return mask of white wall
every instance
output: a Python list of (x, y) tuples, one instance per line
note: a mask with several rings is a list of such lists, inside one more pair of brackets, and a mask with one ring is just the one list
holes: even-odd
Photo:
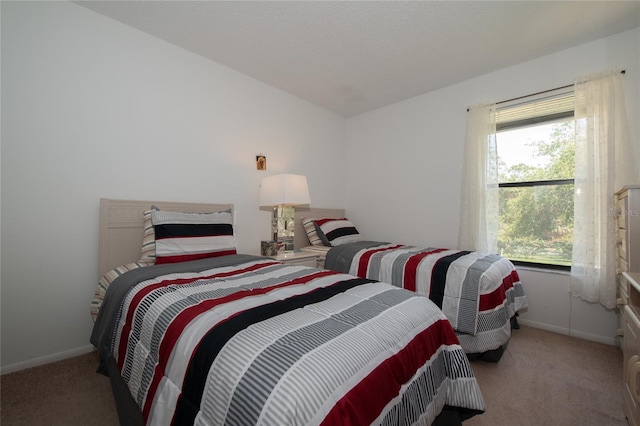
[[(282, 172), (307, 174), (313, 205), (340, 207), (345, 205), (343, 183), (344, 119), (283, 92), (72, 3), (62, 2), (2, 2), (2, 48), (1, 277), (2, 373), (88, 351), (91, 326), (89, 306), (98, 278), (98, 209), (100, 197), (131, 199), (235, 203), (239, 251), (259, 253), (259, 240), (269, 238), (270, 213), (258, 209), (259, 180), (264, 176)], [(267, 172), (256, 171), (255, 156), (261, 153), (267, 156)]]
[[(238, 73), (76, 5), (64, 2), (0, 2), (2, 56), (1, 205), (1, 364), (3, 373), (88, 351), (91, 323), (88, 306), (97, 280), (98, 201), (100, 197), (202, 202), (230, 202), (235, 203), (240, 252), (257, 252), (260, 240), (269, 237), (269, 213), (258, 210), (258, 185), (262, 176), (283, 172), (307, 174), (313, 205), (322, 207), (345, 207), (362, 232), (375, 238), (419, 244), (454, 245), (457, 239), (462, 148), (467, 106), (479, 102), (504, 99), (567, 84), (576, 76), (616, 65), (627, 69), (632, 117), (638, 117), (640, 88), (638, 84), (640, 37), (638, 29), (465, 82), (347, 120), (342, 118)], [(567, 330), (597, 340), (612, 341), (615, 315), (577, 300), (570, 304), (564, 275), (521, 271), (532, 307), (522, 321), (558, 331)], [(254, 160), (259, 152), (267, 156), (268, 172), (256, 172)], [(638, 142), (638, 122), (634, 122), (633, 135)]]
[[(640, 27), (632, 30), (488, 74), (349, 119), (347, 123), (347, 213), (363, 234), (374, 239), (437, 246), (456, 246), (458, 233), (463, 150), (467, 107), (474, 104), (508, 99), (570, 84), (578, 77), (616, 67), (625, 68), (632, 139), (636, 147), (640, 146), (640, 133), (638, 126), (640, 111)], [(523, 269), (521, 275), (530, 303), (530, 310), (521, 317), (521, 322), (564, 333), (613, 344), (617, 325), (616, 314), (597, 305), (588, 304), (568, 296), (568, 275)]]

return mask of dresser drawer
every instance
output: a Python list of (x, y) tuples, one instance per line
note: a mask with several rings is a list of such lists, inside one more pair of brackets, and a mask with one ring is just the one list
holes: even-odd
[(629, 271), (628, 264), (628, 262), (626, 258), (623, 258), (619, 256), (617, 258), (617, 273), (621, 273), (624, 272)]
[(629, 304), (629, 284), (625, 277), (621, 273), (616, 277), (618, 285), (617, 290), (617, 299), (619, 299), (617, 305), (625, 305)]
[(626, 272), (622, 274), (622, 276), (626, 282), (626, 286), (628, 293), (628, 305), (632, 310), (635, 313), (636, 317), (640, 318), (640, 273), (632, 272)]
[(624, 195), (616, 200), (616, 208), (617, 228), (627, 228), (627, 213), (629, 209), (628, 202), (628, 196)]
[(290, 252), (284, 253), (274, 257), (278, 261), (288, 264), (288, 265), (305, 266), (316, 268), (317, 266), (317, 255), (313, 253), (310, 253), (302, 251), (295, 252)]
[(618, 249), (618, 255), (624, 259), (628, 259), (627, 252), (627, 230), (623, 229), (618, 229), (617, 236), (617, 240), (616, 244)]

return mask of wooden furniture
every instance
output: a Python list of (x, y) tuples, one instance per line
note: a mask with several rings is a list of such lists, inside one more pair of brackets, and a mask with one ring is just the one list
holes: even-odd
[(312, 253), (305, 251), (293, 251), (295, 252), (281, 254), (273, 257), (275, 259), (286, 264), (306, 266), (313, 267), (317, 267), (318, 263), (318, 254)]
[(624, 321), (623, 316), (624, 308), (628, 303), (629, 295), (627, 282), (623, 280), (622, 273), (628, 271), (640, 271), (640, 229), (640, 186), (626, 186), (614, 194), (614, 210), (612, 215), (615, 219), (616, 243), (616, 267), (617, 299), (616, 303), (618, 311), (619, 327), (617, 334), (619, 336), (623, 336), (624, 330)]
[(617, 241), (616, 240), (617, 254), (617, 269), (618, 273), (629, 271), (640, 272), (640, 185), (627, 186), (615, 193), (615, 210)]
[(325, 261), (327, 253), (330, 247), (320, 246), (309, 246), (301, 248), (301, 251), (310, 253), (315, 254), (317, 258), (316, 267), (324, 269), (325, 265)]
[(623, 355), (623, 409), (630, 426), (636, 426), (640, 424), (640, 382), (637, 380), (640, 375), (640, 272), (622, 272), (620, 281), (628, 296), (628, 303), (623, 306), (621, 318), (623, 333), (622, 345)]
[(616, 244), (617, 260), (617, 302), (619, 314), (620, 329), (619, 333), (622, 337), (621, 346), (623, 353), (623, 406), (626, 418), (631, 426), (640, 426), (640, 384), (638, 380), (640, 373), (640, 185), (622, 187), (615, 195)]

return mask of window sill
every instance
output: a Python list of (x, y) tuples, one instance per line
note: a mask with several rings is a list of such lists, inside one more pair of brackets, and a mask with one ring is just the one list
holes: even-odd
[(565, 275), (570, 275), (570, 271), (557, 269), (540, 267), (515, 265), (517, 271), (518, 270), (523, 270), (535, 272), (539, 272), (556, 274)]

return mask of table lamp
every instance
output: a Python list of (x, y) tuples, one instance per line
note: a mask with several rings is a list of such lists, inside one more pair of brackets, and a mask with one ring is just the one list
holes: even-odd
[(271, 224), (272, 238), (272, 242), (277, 245), (276, 253), (271, 253), (272, 249), (268, 250), (264, 250), (265, 243), (263, 243), (262, 255), (275, 255), (290, 251), (293, 251), (294, 229), (294, 210), (293, 206), (310, 204), (310, 197), (306, 177), (301, 175), (287, 174), (280, 174), (263, 178), (261, 182), (260, 199), (260, 207), (273, 207), (273, 214)]

